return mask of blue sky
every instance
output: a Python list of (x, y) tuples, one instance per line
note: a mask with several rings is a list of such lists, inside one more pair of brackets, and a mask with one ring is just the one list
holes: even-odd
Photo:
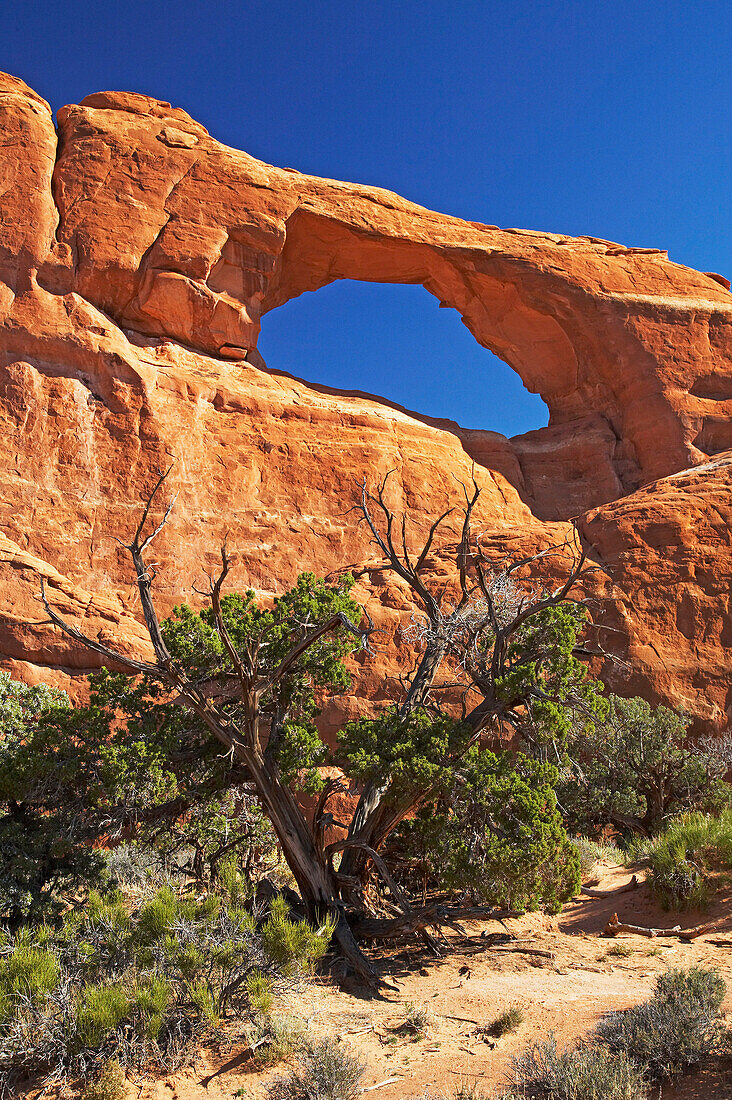
[[(732, 10), (728, 0), (523, 2), (404, 0), (268, 2), (54, 2), (4, 6), (0, 68), (20, 75), (56, 107), (101, 89), (142, 91), (184, 107), (219, 139), (272, 163), (316, 174), (388, 187), (426, 206), (486, 223), (602, 237), (633, 245), (669, 248), (671, 259), (702, 269), (732, 274), (731, 170)], [(261, 350), (270, 365), (332, 386), (373, 391), (419, 411), (513, 434), (547, 422), (541, 398), (527, 394), (515, 374), (474, 342), (456, 314), (442, 309), (422, 288), (340, 283), (290, 303), (264, 318)]]

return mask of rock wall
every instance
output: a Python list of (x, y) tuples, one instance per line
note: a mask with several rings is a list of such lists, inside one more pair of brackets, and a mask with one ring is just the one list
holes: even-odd
[[(702, 727), (721, 728), (732, 712), (729, 673), (732, 487), (732, 296), (723, 278), (675, 265), (662, 251), (470, 223), (428, 211), (387, 192), (274, 168), (217, 142), (182, 110), (137, 94), (103, 92), (59, 111), (57, 133), (49, 107), (20, 80), (0, 74), (0, 571), (0, 660), (18, 675), (73, 685), (92, 659), (44, 624), (37, 600), (38, 572), (48, 576), (54, 599), (88, 631), (137, 651), (145, 646), (127, 560), (111, 536), (126, 533), (158, 470), (173, 457), (178, 506), (157, 547), (158, 591), (165, 607), (189, 594), (226, 532), (239, 553), (239, 582), (272, 593), (306, 567), (323, 573), (350, 563), (360, 572), (359, 593), (388, 629), (412, 615), (408, 596), (380, 570), (363, 532), (346, 513), (362, 476), (371, 481), (393, 468), (394, 505), (408, 508), (415, 538), (435, 513), (454, 501), (473, 464), (483, 492), (479, 522), (497, 557), (560, 541), (576, 526), (600, 566), (594, 583), (614, 650), (626, 660), (603, 670), (612, 686), (687, 707)], [(506, 360), (550, 408), (549, 427), (511, 439), (408, 413), (375, 396), (340, 393), (267, 370), (256, 348), (261, 316), (291, 298), (341, 278), (422, 284), (446, 306), (457, 309), (476, 340)], [(387, 696), (399, 662), (392, 649), (365, 667), (355, 697), (339, 702), (340, 712)]]

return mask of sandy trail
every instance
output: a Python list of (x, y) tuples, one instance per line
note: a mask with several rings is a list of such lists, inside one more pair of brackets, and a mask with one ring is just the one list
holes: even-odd
[[(377, 1000), (363, 999), (358, 990), (346, 991), (327, 981), (317, 982), (281, 1009), (306, 1021), (314, 1034), (336, 1036), (368, 1065), (363, 1082), (366, 1088), (394, 1077), (393, 1082), (366, 1094), (376, 1100), (396, 1100), (453, 1090), (461, 1081), (478, 1084), (487, 1091), (505, 1084), (510, 1074), (512, 1056), (553, 1030), (561, 1046), (589, 1032), (604, 1013), (636, 1003), (649, 997), (657, 974), (672, 966), (717, 965), (732, 988), (732, 890), (721, 894), (707, 914), (668, 914), (657, 909), (645, 885), (631, 893), (615, 893), (631, 879), (628, 869), (607, 863), (598, 867), (598, 889), (609, 892), (604, 898), (579, 897), (556, 918), (533, 913), (501, 925), (496, 922), (470, 923), (466, 940), (451, 933), (445, 957), (434, 960), (415, 948), (383, 958), (386, 977), (396, 988)], [(165, 1079), (143, 1085), (138, 1100), (230, 1100), (235, 1094), (256, 1100), (264, 1095), (265, 1085), (287, 1068), (257, 1071), (239, 1047), (224, 1058), (202, 1051), (197, 1064)], [(720, 930), (691, 943), (626, 935), (612, 941), (599, 934), (615, 910), (627, 921), (659, 927), (691, 927), (703, 920), (721, 918)], [(732, 1100), (732, 1060), (688, 1076), (678, 1088), (664, 1087), (663, 1100)], [(477, 1031), (511, 1003), (520, 1003), (526, 1018), (516, 1033), (488, 1042)], [(415, 1040), (399, 1032), (407, 1002), (426, 1006), (432, 1021), (426, 1038)], [(498, 952), (482, 934), (510, 931), (525, 946), (552, 953), (553, 958)], [(730, 939), (729, 949), (711, 943), (714, 938)], [(627, 956), (613, 954), (613, 946), (631, 949)], [(724, 1006), (732, 1014), (732, 994)]]
[[(669, 914), (657, 909), (645, 884), (632, 892), (617, 893), (632, 877), (627, 868), (605, 863), (596, 867), (597, 889), (606, 893), (602, 898), (580, 896), (555, 917), (532, 913), (506, 922), (476, 922), (466, 925), (467, 938), (450, 933), (444, 956), (438, 960), (415, 947), (382, 955), (383, 975), (393, 988), (380, 999), (367, 999), (359, 988), (340, 987), (328, 979), (317, 979), (300, 994), (282, 1001), (277, 1010), (305, 1022), (313, 1035), (336, 1037), (367, 1065), (362, 1085), (368, 1088), (392, 1078), (392, 1082), (365, 1094), (368, 1100), (403, 1100), (451, 1093), (460, 1082), (476, 1084), (488, 1093), (509, 1083), (512, 1057), (553, 1030), (561, 1047), (589, 1032), (603, 1015), (649, 998), (656, 975), (671, 967), (698, 965), (719, 967), (730, 989), (724, 1008), (732, 1017), (732, 885), (719, 889), (715, 903), (706, 913)], [(261, 1100), (270, 1081), (287, 1071), (287, 1064), (264, 1071), (255, 1065), (245, 1044), (235, 1042), (224, 1050), (200, 1050), (194, 1063), (170, 1075), (131, 1083), (130, 1100)], [(732, 1100), (732, 1057), (694, 1072), (675, 1086), (663, 1086), (663, 1100)], [(692, 927), (706, 920), (720, 920), (719, 929), (690, 943), (630, 935), (604, 939), (601, 931), (614, 911), (630, 923), (660, 927)], [(520, 1003), (525, 1019), (517, 1031), (498, 1040), (487, 1039), (478, 1032), (509, 1005)], [(400, 1028), (408, 1002), (427, 1008), (431, 1021), (427, 1035), (420, 1040), (404, 1035)], [(502, 951), (489, 940), (493, 934), (508, 932), (517, 938), (510, 947), (529, 947), (552, 957)]]

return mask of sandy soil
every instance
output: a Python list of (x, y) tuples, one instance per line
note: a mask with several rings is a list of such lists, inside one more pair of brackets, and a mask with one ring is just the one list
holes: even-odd
[[(629, 870), (605, 863), (596, 868), (597, 888), (609, 894), (601, 898), (581, 896), (556, 917), (533, 914), (503, 923), (487, 922), (469, 924), (467, 939), (450, 934), (444, 957), (438, 960), (415, 949), (382, 957), (383, 976), (395, 987), (381, 999), (364, 999), (357, 989), (345, 990), (328, 981), (319, 981), (282, 1006), (282, 1011), (306, 1021), (313, 1034), (336, 1036), (368, 1065), (363, 1083), (366, 1088), (394, 1079), (366, 1094), (378, 1100), (398, 1100), (442, 1089), (449, 1093), (461, 1082), (474, 1083), (488, 1091), (506, 1084), (512, 1056), (553, 1030), (562, 1045), (590, 1031), (601, 1016), (649, 997), (655, 976), (670, 966), (717, 965), (731, 988), (724, 1007), (732, 1016), (732, 889), (721, 891), (709, 911), (679, 915), (663, 913), (653, 903), (647, 888), (616, 894), (631, 879)], [(234, 1046), (226, 1055), (202, 1050), (195, 1064), (165, 1078), (136, 1085), (130, 1096), (145, 1100), (229, 1100), (236, 1094), (255, 1100), (263, 1095), (265, 1084), (287, 1068), (259, 1071), (244, 1048)], [(687, 1076), (678, 1086), (663, 1088), (663, 1100), (732, 1100), (732, 1058)], [(625, 934), (610, 940), (600, 934), (613, 911), (626, 922), (657, 927), (690, 927), (712, 919), (721, 921), (714, 932), (690, 943)], [(526, 1017), (517, 1032), (497, 1040), (487, 1039), (478, 1031), (511, 1003), (521, 1003)], [(432, 1019), (427, 1036), (418, 1040), (399, 1032), (407, 1001), (427, 1008)], [(507, 932), (519, 938), (508, 952), (491, 945), (491, 934)], [(632, 949), (627, 957), (611, 953), (614, 943)], [(553, 957), (521, 953), (520, 946), (548, 953)]]
[[(732, 1023), (732, 884), (720, 884), (714, 904), (703, 913), (669, 914), (658, 909), (644, 883), (629, 893), (621, 889), (631, 881), (631, 871), (615, 864), (597, 864), (591, 888), (603, 893), (601, 897), (582, 895), (555, 917), (535, 913), (503, 922), (476, 922), (466, 925), (466, 938), (450, 932), (440, 959), (417, 947), (384, 953), (379, 963), (390, 988), (380, 998), (367, 998), (359, 988), (317, 978), (298, 995), (284, 999), (275, 1010), (306, 1023), (312, 1035), (335, 1037), (365, 1063), (364, 1094), (377, 1100), (406, 1100), (449, 1096), (460, 1083), (476, 1085), (488, 1094), (510, 1083), (511, 1057), (553, 1030), (561, 1047), (589, 1032), (603, 1015), (649, 998), (656, 975), (673, 966), (717, 966), (730, 990), (723, 1007)], [(262, 1100), (269, 1082), (287, 1072), (287, 1063), (267, 1070), (258, 1067), (244, 1043), (232, 1041), (223, 1049), (201, 1049), (192, 1063), (170, 1075), (130, 1082), (128, 1100)], [(732, 1053), (651, 1094), (653, 1100), (732, 1100)], [(690, 942), (625, 934), (610, 939), (601, 933), (614, 912), (623, 922), (659, 928), (688, 927), (715, 921), (715, 930)], [(514, 1002), (522, 1007), (525, 1019), (516, 1032), (495, 1040), (480, 1031)], [(428, 1010), (431, 1022), (424, 1038), (409, 1037), (400, 1029), (409, 1002)], [(58, 1090), (25, 1091), (23, 1100), (60, 1099)]]

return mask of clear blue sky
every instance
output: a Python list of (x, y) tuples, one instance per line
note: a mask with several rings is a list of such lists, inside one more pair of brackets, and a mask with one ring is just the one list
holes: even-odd
[[(24, 78), (56, 108), (102, 89), (142, 91), (184, 107), (221, 140), (270, 162), (319, 175), (384, 186), (429, 207), (486, 223), (603, 237), (633, 245), (669, 248), (671, 259), (702, 269), (732, 274), (731, 168), (732, 6), (728, 0), (586, 0), (521, 3), (489, 0), (382, 0), (214, 2), (135, 0), (126, 3), (39, 0), (4, 5), (0, 67)], [(422, 288), (340, 283), (294, 301), (264, 318), (261, 350), (270, 365), (329, 385), (370, 390), (420, 411), (512, 434), (546, 423), (544, 403), (525, 392), (513, 372), (476, 345), (454, 312), (441, 310)]]

